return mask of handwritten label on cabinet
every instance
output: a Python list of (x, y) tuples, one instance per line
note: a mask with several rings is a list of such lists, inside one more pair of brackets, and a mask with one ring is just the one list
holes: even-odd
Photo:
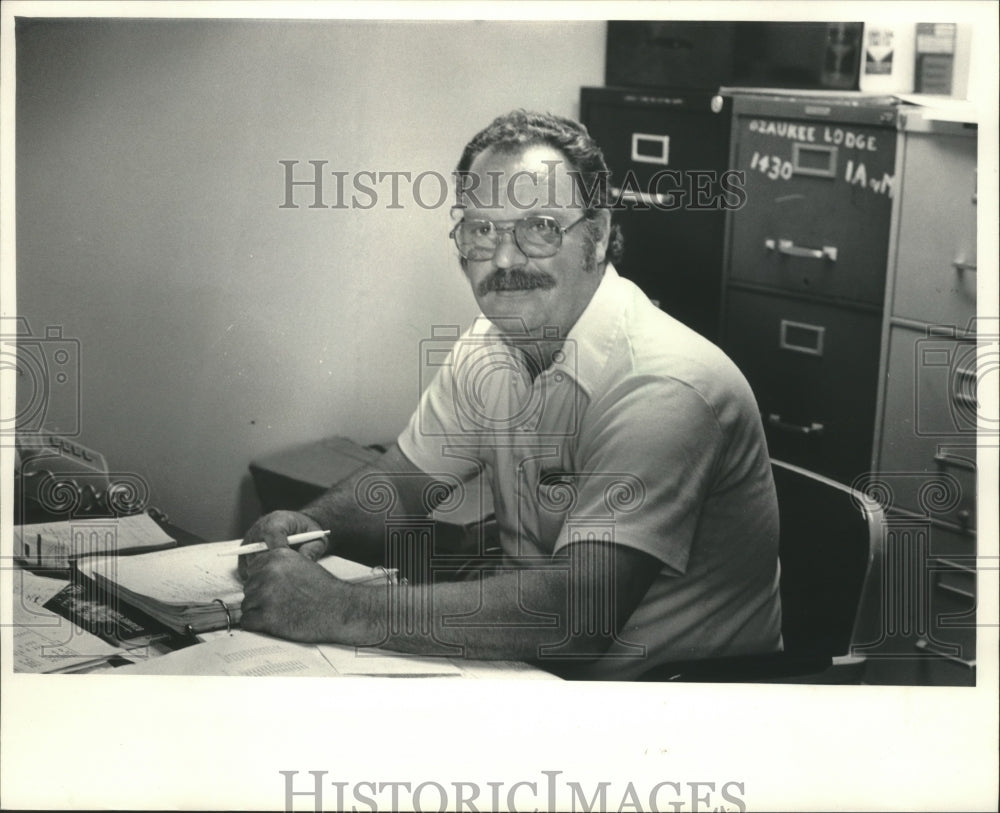
[(748, 126), (750, 132), (799, 142), (829, 144), (846, 148), (872, 152), (878, 152), (877, 135), (869, 132), (864, 132), (842, 127), (825, 125), (821, 126), (805, 124), (799, 122), (758, 119), (750, 119)]
[[(847, 184), (868, 190), (873, 193), (893, 197), (894, 176), (880, 167), (872, 168), (869, 163), (885, 164), (884, 160), (879, 161), (873, 154), (878, 152), (878, 134), (845, 127), (763, 119), (750, 119), (747, 125), (749, 132), (757, 134), (754, 144), (760, 143), (760, 136), (766, 136), (770, 150), (754, 150), (748, 168), (774, 181), (788, 181), (797, 175), (840, 178)], [(791, 156), (786, 154), (791, 144)]]
[(753, 170), (758, 170), (773, 180), (781, 179), (787, 180), (792, 177), (794, 168), (790, 160), (782, 159), (777, 156), (767, 155), (762, 155), (755, 151), (751, 159), (750, 168)]
[(846, 163), (844, 179), (850, 184), (868, 188), (874, 192), (888, 195), (891, 199), (893, 192), (893, 176), (883, 172), (881, 178), (874, 176), (868, 178), (868, 171), (864, 162), (855, 162), (849, 159)]

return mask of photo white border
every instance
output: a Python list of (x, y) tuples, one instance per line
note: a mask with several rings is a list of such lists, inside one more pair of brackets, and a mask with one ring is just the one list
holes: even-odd
[[(978, 686), (974, 689), (876, 687), (652, 685), (420, 681), (205, 679), (104, 676), (39, 676), (10, 673), (10, 635), (4, 634), (0, 798), (3, 808), (83, 808), (278, 809), (284, 804), (282, 770), (326, 770), (330, 780), (356, 781), (541, 781), (543, 770), (558, 770), (588, 788), (607, 780), (619, 791), (630, 781), (641, 792), (661, 782), (743, 782), (749, 810), (997, 810), (997, 627), (982, 626), (978, 642)], [(996, 7), (990, 3), (629, 3), (164, 3), (8, 2), (2, 6), (2, 105), (0, 306), (7, 317), (14, 304), (14, 16), (94, 16), (466, 19), (744, 18), (767, 11), (768, 19), (870, 19), (877, 15), (927, 20), (975, 19), (993, 45), (979, 49), (980, 161), (980, 303), (997, 303), (997, 144)], [(980, 558), (995, 565), (997, 553), (997, 460), (994, 448), (980, 458)], [(3, 556), (11, 554), (13, 449), (1, 451)], [(997, 571), (980, 570), (980, 620), (996, 623)], [(10, 571), (0, 570), (2, 596), (11, 596)], [(13, 394), (4, 392), (2, 408), (12, 415)], [(10, 608), (4, 600), (2, 622), (9, 623)]]

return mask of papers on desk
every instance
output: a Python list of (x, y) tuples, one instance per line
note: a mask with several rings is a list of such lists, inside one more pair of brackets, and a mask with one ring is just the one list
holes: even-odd
[(556, 676), (523, 662), (502, 660), (495, 661), (437, 657), (425, 657), (369, 648), (358, 648), (335, 645), (319, 645), (319, 650), (336, 670), (339, 676), (396, 677), (455, 677), (479, 679), (505, 679), (510, 678), (559, 680)]
[(330, 676), (336, 673), (316, 647), (290, 642), (251, 632), (238, 631), (231, 634), (223, 633), (206, 642), (137, 664), (116, 669), (115, 674), (191, 675), (208, 676)]
[(48, 601), (68, 585), (68, 581), (38, 576), (25, 570), (16, 569), (12, 572), (13, 590), (13, 664), (15, 672), (49, 673), (77, 669), (121, 653), (123, 649), (112, 645), (85, 631), (43, 606)]
[(506, 678), (559, 680), (556, 676), (522, 663), (506, 661), (467, 661), (456, 659), (411, 656), (382, 650), (334, 645), (316, 645), (295, 643), (248, 631), (220, 632), (204, 634), (204, 642), (142, 663), (116, 669), (115, 674), (138, 674), (208, 676), (261, 676), (390, 677), (450, 677), (481, 679)]
[(176, 542), (150, 517), (144, 513), (131, 516), (38, 523), (14, 526), (14, 556), (31, 566), (50, 568), (68, 568), (71, 560), (87, 555), (157, 550), (175, 546)]
[[(128, 557), (85, 557), (76, 562), (77, 570), (84, 576), (93, 580), (110, 595), (114, 595), (178, 632), (192, 631), (196, 633), (235, 627), (240, 619), (243, 589), (237, 573), (238, 557), (234, 554), (241, 544), (241, 539), (181, 547)], [(382, 568), (371, 568), (334, 555), (319, 560), (321, 566), (338, 578), (355, 583), (383, 583), (392, 576)]]
[(203, 643), (143, 663), (117, 669), (116, 674), (190, 675), (211, 676), (355, 676), (375, 674), (386, 676), (461, 676), (461, 670), (446, 660), (435, 663), (434, 659), (397, 657), (386, 653), (363, 651), (359, 654), (352, 647), (306, 645), (242, 630), (231, 633), (221, 632), (207, 634)]
[(339, 676), (426, 677), (462, 677), (462, 671), (453, 661), (443, 658), (412, 656), (368, 648), (358, 648), (336, 645), (320, 645), (317, 647)]

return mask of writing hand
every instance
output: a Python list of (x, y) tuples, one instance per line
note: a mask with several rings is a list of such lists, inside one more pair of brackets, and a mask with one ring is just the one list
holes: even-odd
[[(288, 549), (287, 537), (292, 534), (320, 530), (319, 524), (308, 516), (299, 512), (287, 511), (275, 511), (260, 517), (244, 535), (243, 545), (263, 542), (271, 549)], [(319, 559), (328, 552), (328, 542), (325, 538), (302, 544), (298, 550), (298, 554), (311, 561)], [(252, 559), (265, 554), (250, 554), (240, 557), (237, 568), (240, 579), (246, 582)]]
[(284, 546), (265, 552), (246, 557), (251, 559), (248, 576), (245, 580), (241, 625), (245, 629), (263, 632), (287, 639), (308, 642), (333, 642), (337, 624), (349, 586), (336, 578), (314, 562)]

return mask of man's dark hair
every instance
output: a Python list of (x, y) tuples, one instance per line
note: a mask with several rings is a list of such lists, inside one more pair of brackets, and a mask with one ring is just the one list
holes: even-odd
[[(585, 206), (586, 214), (590, 217), (600, 209), (611, 209), (608, 196), (608, 187), (610, 176), (602, 151), (590, 135), (585, 126), (573, 120), (547, 113), (539, 113), (518, 109), (499, 117), (472, 138), (465, 148), (456, 169), (459, 179), (466, 177), (475, 158), (484, 151), (491, 148), (512, 152), (536, 145), (546, 145), (560, 152), (567, 160), (571, 174)], [(624, 242), (620, 227), (612, 221), (606, 259), (616, 264), (621, 258)]]

